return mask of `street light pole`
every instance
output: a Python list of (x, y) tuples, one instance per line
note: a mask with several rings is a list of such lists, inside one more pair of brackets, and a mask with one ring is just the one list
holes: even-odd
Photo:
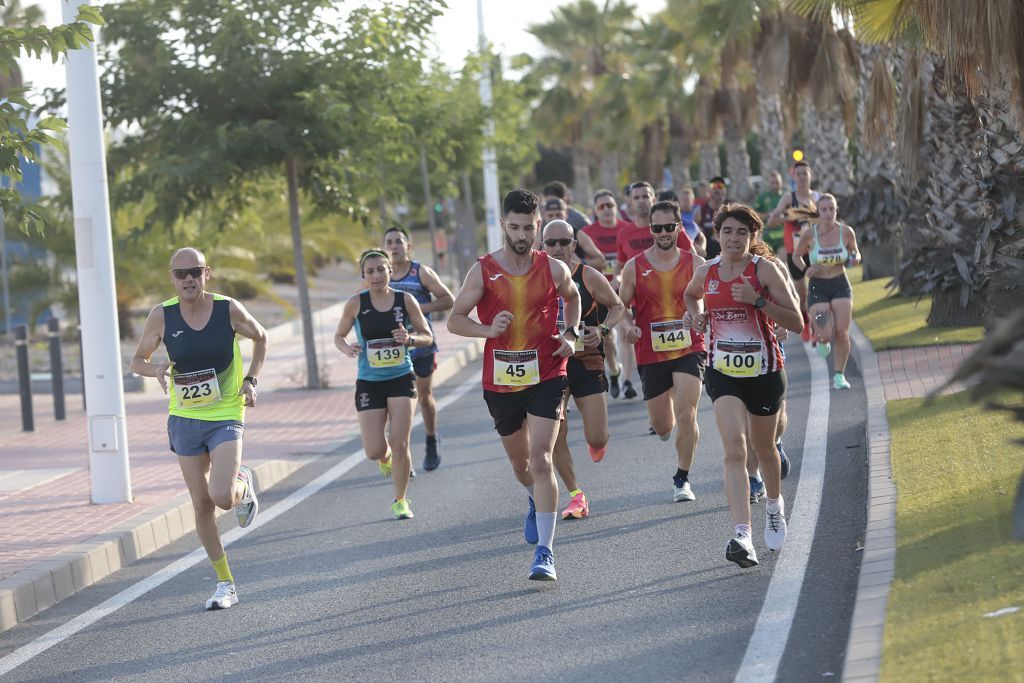
[[(90, 47), (68, 51), (66, 65), (70, 160), (83, 360), (82, 376), (85, 389), (88, 421), (88, 443), (93, 503), (116, 503), (132, 501), (117, 310), (103, 130), (95, 41)], [(63, 21), (73, 23), (84, 0), (62, 0)]]
[[(488, 251), (495, 251), (502, 246), (501, 230), (499, 222), (499, 203), (498, 170), (496, 153), (493, 143), (495, 132), (495, 124), (490, 110), (493, 104), (490, 65), (485, 63), (482, 70), (479, 90), (483, 107), (488, 113), (484, 129), (483, 169)], [(486, 52), (487, 46), (484, 24), (482, 0), (477, 0), (479, 49), (482, 57)]]

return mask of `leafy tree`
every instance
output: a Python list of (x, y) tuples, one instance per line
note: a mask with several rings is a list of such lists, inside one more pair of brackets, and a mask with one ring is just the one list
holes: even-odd
[[(42, 17), (37, 7), (21, 9), (20, 3), (0, 0), (2, 23), (0, 27), (0, 173), (18, 183), (22, 178), (21, 160), (37, 161), (40, 157), (40, 149), (49, 146), (60, 146), (60, 141), (51, 135), (65, 129), (67, 123), (59, 117), (44, 117), (32, 125), (29, 119), (30, 108), (16, 59), (24, 54), (38, 58), (46, 54), (55, 62), (69, 50), (87, 46), (94, 40), (89, 24), (99, 25), (103, 22), (97, 10), (88, 6), (81, 7), (75, 22), (50, 28), (35, 25)], [(26, 232), (42, 230), (47, 222), (45, 212), (38, 206), (25, 205), (14, 188), (0, 188), (0, 208), (7, 220)]]
[(247, 203), (252, 183), (285, 182), (307, 362), (307, 386), (316, 387), (320, 381), (312, 329), (301, 222), (300, 193), (308, 198), (316, 212), (365, 219), (364, 197), (380, 195), (384, 182), (379, 172), (382, 161), (415, 158), (416, 151), (400, 144), (409, 128), (404, 121), (419, 74), (427, 31), (440, 3), (435, 0), (414, 0), (353, 9), (341, 17), (330, 0), (284, 0), (258, 3), (137, 0), (129, 0), (107, 9), (104, 96), (108, 122), (131, 132), (110, 151), (111, 173), (126, 175), (118, 187), (118, 199), (139, 202), (149, 197), (145, 229), (193, 215), (203, 207), (217, 207), (202, 234), (236, 220)]

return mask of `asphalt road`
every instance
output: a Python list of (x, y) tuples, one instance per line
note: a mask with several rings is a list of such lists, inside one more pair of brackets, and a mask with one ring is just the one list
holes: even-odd
[[(591, 518), (558, 525), (554, 551), (559, 580), (553, 584), (526, 580), (533, 549), (521, 538), (526, 496), (513, 477), (476, 386), (443, 410), (441, 418), (443, 466), (414, 480), (410, 492), (415, 519), (399, 522), (390, 519), (391, 488), (372, 462), (362, 462), (318, 492), (240, 538), (228, 550), (241, 602), (226, 612), (203, 611), (216, 579), (205, 559), (1, 676), (4, 681), (76, 680), (281, 680), (534, 681), (568, 677), (589, 681), (730, 681), (738, 678), (779, 558), (763, 546), (763, 505), (754, 509), (754, 536), (761, 566), (743, 571), (723, 558), (732, 529), (722, 487), (722, 451), (709, 400), (703, 397), (699, 413), (701, 440), (691, 476), (696, 502), (671, 503), (674, 458), (671, 445), (648, 435), (646, 412), (641, 400), (610, 402), (612, 440), (605, 461), (595, 464), (587, 457), (576, 412), (571, 413), (571, 438), (580, 482), (591, 502)], [(776, 680), (814, 682), (841, 671), (855, 594), (865, 522), (866, 464), (864, 440), (865, 399), (856, 362), (846, 372), (855, 390), (832, 393), (820, 512), (789, 632), (762, 618), (763, 637), (781, 647)], [(4, 658), (198, 548), (194, 533), (0, 636), (0, 672)], [(798, 494), (810, 395), (810, 366), (804, 351), (791, 342), (788, 362), (790, 427), (784, 442), (795, 467), (783, 487), (791, 520), (802, 502)], [(264, 513), (360, 448), (352, 439), (260, 498)], [(473, 365), (437, 393), (440, 399), (480, 372)], [(422, 457), (422, 427), (413, 430), (414, 461)], [(221, 518), (225, 530), (235, 526), (231, 515)]]

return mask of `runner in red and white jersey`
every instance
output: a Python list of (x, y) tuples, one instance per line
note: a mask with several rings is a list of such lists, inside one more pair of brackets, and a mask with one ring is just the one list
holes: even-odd
[[(502, 248), (481, 258), (468, 272), (464, 285), (457, 295), (447, 325), (450, 332), (467, 337), (486, 338), (483, 373), (484, 397), (516, 476), (529, 493), (529, 509), (524, 526), (524, 537), (528, 543), (538, 544), (529, 576), (530, 580), (556, 580), (552, 549), (555, 528), (558, 490), (551, 461), (566, 382), (566, 359), (573, 354), (580, 320), (580, 295), (564, 263), (532, 249), (540, 223), (539, 198), (527, 189), (509, 191), (503, 202), (501, 223), (505, 241)], [(563, 298), (566, 332), (557, 334), (558, 297)], [(480, 323), (468, 317), (475, 307)]]
[(686, 289), (686, 305), (696, 329), (710, 328), (710, 353), (705, 385), (714, 405), (715, 417), (724, 447), (726, 494), (736, 531), (726, 548), (726, 558), (744, 568), (758, 564), (751, 537), (750, 490), (746, 467), (748, 443), (757, 457), (767, 493), (765, 543), (769, 550), (781, 550), (786, 538), (785, 508), (780, 488), (781, 466), (776, 441), (780, 409), (785, 398), (786, 384), (783, 356), (774, 332), (774, 322), (799, 333), (803, 326), (798, 301), (778, 266), (763, 257), (771, 254), (770, 248), (761, 241), (763, 225), (756, 211), (742, 204), (725, 204), (716, 213), (713, 228), (722, 253), (698, 268)]

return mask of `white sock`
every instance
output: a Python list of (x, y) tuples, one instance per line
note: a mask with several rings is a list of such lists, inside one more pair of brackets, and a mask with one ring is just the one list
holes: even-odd
[(747, 524), (736, 524), (735, 527), (735, 534), (744, 534), (750, 536), (752, 532), (751, 529), (751, 525)]
[(536, 512), (537, 522), (537, 527), (539, 540), (538, 545), (547, 547), (548, 549), (552, 549), (557, 513), (555, 512), (548, 513)]
[(776, 512), (780, 510), (782, 504), (782, 500), (781, 495), (778, 499), (774, 499), (766, 498), (766, 510), (770, 509), (771, 512)]

